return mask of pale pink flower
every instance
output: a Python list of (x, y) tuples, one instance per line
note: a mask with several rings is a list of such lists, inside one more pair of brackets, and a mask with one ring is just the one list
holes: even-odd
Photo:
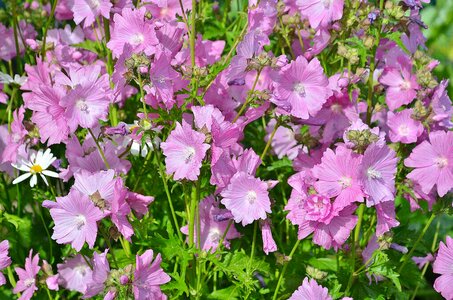
[(1, 273), (2, 270), (8, 267), (11, 263), (11, 259), (8, 255), (9, 245), (9, 241), (7, 240), (2, 240), (4, 241), (0, 242), (0, 286), (4, 285), (6, 282), (5, 276)]
[(66, 244), (70, 243), (75, 250), (80, 251), (86, 241), (91, 249), (94, 245), (98, 230), (96, 222), (102, 219), (103, 215), (99, 208), (95, 207), (92, 201), (85, 195), (73, 188), (68, 195), (64, 197), (56, 197), (57, 202), (48, 201), (44, 201), (43, 206), (50, 208), (50, 213), (55, 224), (52, 238), (56, 240), (58, 244)]
[(332, 300), (328, 293), (328, 289), (320, 285), (313, 279), (309, 279), (305, 277), (302, 284), (291, 296), (288, 300)]
[(267, 219), (262, 222), (261, 230), (263, 243), (263, 250), (267, 256), (270, 252), (274, 252), (277, 251), (277, 246), (273, 238), (270, 223), (268, 219)]
[(110, 271), (110, 267), (107, 258), (108, 248), (102, 253), (94, 252), (92, 262), (93, 267), (92, 274), (92, 280), (87, 282), (86, 291), (83, 298), (89, 298), (99, 294), (104, 290), (105, 286), (105, 282), (107, 281)]
[(447, 235), (446, 239), (446, 243), (440, 242), (437, 256), (433, 264), (433, 272), (442, 275), (435, 280), (434, 287), (436, 291), (442, 294), (445, 299), (453, 299), (453, 242), (453, 238)]
[(415, 143), (418, 137), (422, 134), (424, 130), (423, 126), (420, 121), (418, 121), (412, 118), (413, 110), (411, 109), (406, 109), (396, 113), (389, 111), (387, 115), (387, 125), (389, 128), (389, 137), (392, 142), (400, 142), (406, 144)]
[(343, 12), (344, 0), (297, 0), (296, 3), (300, 10), (302, 14), (307, 17), (309, 21), (312, 28), (327, 27), (333, 21), (338, 20), (342, 18)]
[(185, 122), (184, 121), (182, 127), (178, 121), (175, 129), (170, 134), (166, 141), (161, 143), (161, 147), (165, 156), (166, 156), (165, 161), (167, 170), (167, 174), (174, 174), (174, 179), (177, 180), (184, 179), (193, 180), (197, 180), (203, 160), (210, 146), (204, 143), (206, 138), (204, 134), (198, 132), (193, 130), (190, 125)]
[(102, 16), (109, 20), (110, 14), (110, 10), (112, 7), (112, 3), (108, 0), (73, 0), (73, 4), (71, 8), (74, 18), (74, 22), (79, 25), (84, 19), (84, 27), (88, 27), (94, 23), (96, 18)]
[(278, 106), (296, 117), (303, 119), (307, 119), (311, 116), (315, 116), (333, 92), (328, 87), (329, 83), (328, 79), (325, 75), (318, 59), (314, 58), (309, 62), (301, 55), (289, 64), (283, 67), (275, 76), (275, 85), (274, 96), (271, 100)]
[(436, 184), (437, 192), (441, 197), (448, 193), (453, 187), (453, 132), (435, 131), (429, 134), (429, 141), (426, 140), (413, 149), (409, 157), (405, 159), (404, 163), (407, 167), (416, 168), (406, 176), (408, 178), (420, 184), (421, 188), (424, 193), (428, 194)]
[(377, 217), (376, 232), (376, 236), (381, 236), (385, 233), (390, 231), (391, 228), (397, 227), (400, 223), (396, 220), (395, 205), (394, 201), (387, 201), (375, 205)]
[(271, 213), (271, 203), (269, 198), (268, 187), (267, 183), (244, 172), (238, 172), (231, 178), (230, 183), (221, 193), (223, 198), (221, 201), (225, 206), (226, 208), (230, 210), (234, 217), (235, 222), (240, 223), (241, 221), (243, 226), (250, 224), (254, 221), (260, 219), (266, 219), (267, 217), (266, 213)]
[(87, 289), (88, 284), (92, 283), (92, 276), (93, 272), (90, 267), (82, 256), (79, 254), (74, 257), (68, 259), (62, 264), (57, 264), (58, 272), (58, 284), (68, 290), (73, 291), (77, 291), (81, 293), (85, 293)]
[(34, 292), (38, 290), (37, 285), (37, 281), (36, 276), (40, 270), (39, 263), (39, 253), (32, 257), (33, 250), (30, 250), (29, 255), (25, 261), (25, 269), (17, 267), (16, 266), (15, 271), (19, 277), (16, 285), (13, 290), (14, 294), (22, 293), (19, 300), (28, 300), (32, 298)]
[(133, 292), (136, 300), (159, 299), (166, 299), (166, 296), (161, 292), (160, 286), (170, 281), (172, 279), (163, 270), (160, 265), (162, 261), (160, 253), (156, 257), (153, 262), (153, 250), (147, 250), (141, 255), (136, 255), (136, 267), (134, 273), (133, 288)]

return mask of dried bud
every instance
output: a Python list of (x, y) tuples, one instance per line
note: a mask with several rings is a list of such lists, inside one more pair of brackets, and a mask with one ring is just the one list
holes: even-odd
[(324, 272), (309, 265), (306, 268), (306, 274), (310, 277), (317, 280), (322, 280), (327, 277), (328, 273)]

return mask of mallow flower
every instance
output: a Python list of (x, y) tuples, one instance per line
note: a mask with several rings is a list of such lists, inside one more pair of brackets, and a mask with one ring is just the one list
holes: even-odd
[(135, 298), (139, 300), (152, 299), (164, 299), (165, 295), (161, 292), (160, 286), (170, 281), (171, 280), (170, 276), (166, 274), (160, 265), (162, 261), (161, 255), (158, 253), (153, 262), (153, 250), (147, 250), (141, 255), (136, 255), (136, 267), (134, 272), (133, 291)]
[(433, 264), (433, 272), (442, 275), (436, 279), (434, 283), (434, 289), (438, 292), (442, 294), (445, 299), (453, 299), (453, 242), (453, 238), (447, 235), (446, 239), (446, 243), (440, 242), (439, 249), (437, 256)]
[(34, 257), (32, 254), (33, 250), (30, 250), (29, 255), (25, 260), (25, 269), (17, 267), (16, 266), (15, 271), (19, 277), (19, 279), (16, 284), (13, 290), (14, 294), (22, 293), (19, 300), (28, 300), (32, 298), (34, 292), (38, 290), (37, 285), (37, 281), (36, 276), (40, 270), (39, 261), (39, 256), (38, 252)]
[[(6, 268), (11, 264), (11, 259), (8, 255), (9, 245), (9, 241), (7, 240), (2, 240), (4, 241), (0, 242), (0, 271), (1, 271)], [(0, 286), (4, 285), (6, 283), (6, 279), (4, 275), (1, 272), (0, 275)]]
[(310, 279), (305, 277), (302, 284), (291, 296), (288, 300), (332, 300), (328, 293), (328, 289), (318, 284), (315, 279)]

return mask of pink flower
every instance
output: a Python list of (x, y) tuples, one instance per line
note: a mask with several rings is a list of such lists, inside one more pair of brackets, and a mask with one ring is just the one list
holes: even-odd
[(113, 18), (115, 25), (112, 32), (111, 39), (106, 45), (111, 49), (114, 56), (118, 57), (123, 53), (124, 45), (128, 44), (132, 46), (132, 52), (137, 53), (144, 52), (149, 55), (153, 53), (155, 47), (159, 42), (156, 36), (154, 26), (151, 21), (150, 21), (145, 18), (146, 10), (143, 6), (139, 9), (124, 8), (120, 14), (115, 14)]
[(416, 143), (418, 137), (422, 134), (424, 130), (423, 126), (420, 121), (415, 120), (411, 117), (413, 112), (413, 109), (406, 109), (396, 113), (389, 111), (387, 115), (387, 124), (389, 128), (389, 137), (392, 142), (400, 142), (404, 144)]
[[(11, 259), (8, 255), (9, 245), (9, 241), (7, 240), (2, 240), (4, 241), (0, 242), (0, 271), (1, 271), (6, 268), (11, 264)], [(6, 282), (6, 280), (3, 274), (1, 272), (0, 275), (0, 286), (4, 285)]]
[(147, 250), (140, 256), (136, 255), (136, 268), (134, 272), (133, 291), (136, 300), (157, 299), (166, 299), (166, 296), (161, 292), (160, 286), (170, 281), (171, 279), (160, 266), (162, 261), (160, 253), (157, 255), (153, 262), (153, 250)]
[(424, 266), (429, 263), (434, 261), (435, 260), (433, 255), (430, 253), (429, 252), (426, 256), (422, 257), (415, 257), (417, 256), (412, 257), (412, 259), (414, 262), (420, 268), (418, 269), (423, 269)]
[(366, 150), (362, 159), (359, 172), (361, 176), (361, 180), (365, 193), (368, 195), (367, 200), (367, 206), (371, 206), (386, 201), (391, 201), (394, 199), (395, 187), (395, 177), (397, 169), (397, 160), (395, 152), (386, 145), (380, 146), (373, 142)]
[(89, 298), (99, 294), (104, 290), (106, 280), (107, 280), (110, 272), (110, 268), (109, 263), (107, 259), (107, 255), (108, 249), (107, 249), (102, 253), (94, 252), (92, 262), (93, 267), (92, 276), (92, 280), (88, 282), (86, 287), (86, 291), (83, 298)]
[(433, 264), (433, 272), (442, 275), (436, 279), (434, 283), (434, 289), (438, 292), (442, 294), (445, 299), (453, 299), (453, 284), (452, 286), (453, 278), (453, 240), (450, 236), (446, 236), (446, 244), (440, 241), (439, 250), (437, 256)]
[(193, 130), (190, 125), (183, 121), (183, 126), (178, 122), (176, 123), (176, 127), (170, 134), (166, 141), (166, 142), (161, 143), (161, 147), (165, 156), (166, 156), (165, 161), (167, 170), (167, 174), (174, 174), (174, 179), (177, 180), (184, 179), (193, 180), (197, 180), (203, 160), (210, 146), (204, 143), (206, 138), (204, 134), (198, 132)]
[[(207, 251), (215, 252), (223, 236), (226, 235), (222, 243), (228, 250), (230, 245), (229, 240), (237, 238), (240, 236), (234, 225), (231, 225), (227, 233), (226, 230), (228, 227), (229, 219), (222, 217), (230, 212), (224, 209), (220, 209), (218, 203), (213, 196), (209, 196), (199, 203), (200, 227), (200, 233), (201, 237), (200, 244), (202, 250)], [(181, 232), (188, 235), (188, 225), (181, 228)], [(195, 232), (195, 239), (197, 246), (198, 244), (197, 229)]]
[(11, 162), (15, 163), (17, 160), (18, 151), (21, 146), (25, 144), (25, 138), (28, 133), (23, 124), (25, 110), (23, 105), (13, 112), (13, 120), (11, 124), (11, 132), (9, 132), (7, 139), (7, 144), (2, 154), (2, 162)]
[[(299, 152), (302, 147), (297, 141), (295, 137), (299, 130), (300, 130), (300, 126), (296, 125), (288, 124), (290, 127), (279, 126), (271, 142), (271, 145), (273, 150), (279, 159), (281, 159), (286, 155), (289, 159), (293, 159), (297, 156)], [(264, 140), (268, 141), (270, 137), (271, 133), (274, 128), (276, 123), (275, 119), (272, 119), (268, 124), (266, 128), (267, 134)]]
[(306, 59), (302, 56), (298, 56), (296, 60), (285, 66), (275, 76), (275, 86), (273, 102), (278, 106), (287, 111), (292, 115), (299, 118), (306, 119), (315, 115), (322, 107), (332, 93), (328, 87), (329, 81), (325, 75), (318, 59), (316, 57), (308, 63)]
[(314, 183), (314, 186), (319, 193), (325, 195), (330, 198), (333, 197), (337, 197), (334, 205), (340, 209), (349, 205), (354, 202), (362, 202), (364, 195), (359, 180), (359, 166), (361, 161), (361, 157), (352, 152), (352, 150), (342, 147), (338, 147), (335, 152), (329, 148), (325, 151), (320, 164), (314, 166), (312, 170), (314, 177), (318, 178), (318, 181)]
[(267, 217), (266, 213), (271, 213), (271, 204), (268, 191), (268, 184), (244, 172), (238, 172), (231, 178), (230, 183), (221, 193), (222, 197), (221, 203), (225, 205), (226, 208), (230, 210), (234, 217), (236, 223), (242, 222), (243, 226), (250, 224), (255, 220), (262, 219), (266, 219)]
[(97, 17), (102, 16), (109, 20), (110, 12), (111, 7), (112, 9), (112, 3), (108, 0), (74, 0), (73, 4), (71, 9), (74, 15), (74, 22), (79, 25), (84, 19), (84, 27), (88, 27), (94, 23)]
[(79, 254), (74, 257), (66, 260), (63, 264), (57, 264), (58, 272), (58, 284), (68, 290), (73, 291), (77, 291), (81, 293), (85, 293), (87, 289), (88, 284), (92, 283), (92, 276), (93, 272), (90, 267), (82, 256)]
[(437, 192), (441, 197), (448, 193), (453, 187), (453, 132), (436, 131), (429, 133), (429, 141), (424, 141), (416, 147), (415, 147), (410, 155), (404, 162), (407, 167), (416, 168), (406, 176), (408, 178), (420, 184), (421, 188), (424, 193), (428, 194), (435, 185), (437, 186)]
[(132, 226), (129, 222), (127, 216), (131, 211), (129, 206), (126, 201), (127, 190), (124, 186), (121, 178), (117, 178), (114, 187), (114, 195), (111, 204), (111, 216), (112, 221), (118, 229), (118, 230), (126, 239), (130, 241), (130, 238), (134, 233)]
[(309, 279), (305, 277), (302, 284), (291, 296), (288, 300), (332, 300), (328, 293), (328, 289), (320, 285), (313, 279)]
[(411, 103), (416, 97), (419, 86), (417, 82), (416, 76), (411, 73), (412, 69), (412, 63), (406, 56), (398, 56), (397, 61), (398, 67), (385, 67), (383, 72), (379, 80), (379, 82), (387, 86), (386, 95), (386, 102), (390, 110), (394, 110), (402, 106)]
[(433, 119), (440, 124), (438, 125), (444, 126), (448, 128), (452, 128), (453, 124), (451, 120), (453, 113), (453, 109), (451, 100), (448, 95), (447, 89), (449, 82), (448, 80), (443, 80), (435, 90), (432, 99), (431, 105), (433, 109), (434, 114)]
[(154, 197), (150, 196), (146, 196), (138, 193), (128, 191), (127, 195), (126, 200), (129, 205), (133, 211), (134, 211), (136, 216), (139, 218), (143, 217), (148, 211), (148, 205), (152, 202), (154, 201)]
[(312, 28), (327, 27), (332, 21), (336, 21), (342, 18), (343, 12), (344, 0), (297, 0), (296, 3), (299, 7), (301, 11), (302, 15), (308, 17), (310, 24)]
[(16, 285), (13, 290), (14, 294), (22, 293), (19, 300), (28, 300), (32, 298), (34, 292), (38, 290), (37, 285), (36, 276), (40, 270), (39, 263), (39, 254), (36, 254), (33, 258), (32, 255), (33, 250), (30, 250), (29, 255), (25, 261), (25, 269), (17, 267), (16, 266), (15, 271), (19, 277), (19, 279)]
[(263, 243), (263, 250), (267, 256), (269, 252), (273, 252), (277, 251), (277, 246), (273, 238), (270, 223), (267, 219), (262, 222), (261, 230)]
[(400, 223), (396, 219), (395, 214), (396, 216), (395, 209), (395, 203), (392, 201), (387, 201), (375, 205), (377, 217), (376, 232), (376, 236), (382, 236), (384, 233), (389, 232), (391, 228), (397, 227)]
[(106, 171), (100, 171), (96, 173), (91, 173), (85, 170), (81, 170), (81, 171), (74, 174), (75, 181), (72, 188), (77, 190), (90, 198), (94, 205), (98, 207), (102, 210), (110, 210), (111, 208), (114, 191), (115, 179), (114, 181), (115, 171), (110, 169)]
[(43, 204), (44, 207), (50, 208), (50, 213), (55, 224), (52, 238), (56, 240), (58, 244), (65, 244), (70, 243), (75, 250), (80, 251), (86, 241), (90, 248), (93, 247), (96, 239), (97, 231), (97, 226), (96, 222), (103, 218), (103, 214), (93, 203), (87, 196), (75, 189), (72, 189), (66, 197), (57, 197), (57, 202), (45, 201)]

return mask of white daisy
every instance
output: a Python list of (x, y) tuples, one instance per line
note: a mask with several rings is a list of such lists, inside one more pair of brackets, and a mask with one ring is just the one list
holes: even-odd
[(47, 179), (44, 175), (51, 177), (57, 178), (59, 177), (58, 173), (52, 171), (46, 170), (56, 159), (48, 148), (44, 153), (41, 149), (37, 152), (33, 151), (30, 156), (30, 160), (28, 161), (22, 159), (16, 164), (12, 164), (13, 167), (22, 171), (26, 172), (15, 179), (12, 183), (16, 184), (25, 180), (31, 176), (30, 182), (30, 186), (33, 187), (37, 184), (37, 175), (38, 173), (47, 185), (48, 185)]

